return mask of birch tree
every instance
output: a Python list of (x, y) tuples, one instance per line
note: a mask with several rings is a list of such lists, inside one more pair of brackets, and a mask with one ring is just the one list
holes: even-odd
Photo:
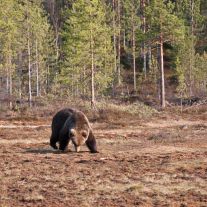
[(28, 103), (31, 108), (32, 95), (32, 91), (31, 78), (32, 67), (35, 63), (36, 67), (36, 78), (37, 85), (36, 90), (38, 96), (39, 86), (39, 79), (38, 81), (39, 71), (38, 64), (40, 63), (40, 59), (41, 59), (40, 53), (43, 54), (43, 49), (42, 44), (45, 39), (48, 32), (49, 26), (48, 28), (47, 20), (44, 16), (44, 12), (42, 8), (41, 7), (41, 0), (32, 1), (28, 0), (24, 0), (21, 10), (23, 15), (25, 16), (25, 20), (23, 25), (22, 26), (22, 34), (25, 39), (22, 43), (25, 41), (25, 48), (27, 52), (27, 56), (28, 76)]

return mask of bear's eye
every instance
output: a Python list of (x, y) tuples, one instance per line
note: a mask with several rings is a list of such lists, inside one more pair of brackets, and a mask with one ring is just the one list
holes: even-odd
[(86, 138), (87, 137), (87, 133), (88, 132), (84, 131), (82, 132), (82, 136)]
[(76, 130), (72, 129), (71, 128), (70, 135), (69, 133), (70, 137), (72, 137), (76, 135)]

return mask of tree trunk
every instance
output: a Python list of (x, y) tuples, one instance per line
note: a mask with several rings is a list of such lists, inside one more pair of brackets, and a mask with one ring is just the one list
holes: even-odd
[(80, 68), (76, 67), (76, 89), (77, 97), (79, 97), (79, 88), (78, 81), (80, 80), (79, 76), (80, 77), (78, 70)]
[(133, 49), (133, 68), (134, 82), (134, 92), (136, 89), (136, 72), (135, 57), (135, 36), (134, 25), (133, 21), (135, 20), (133, 20), (134, 16), (132, 11), (132, 25), (133, 23), (132, 28), (132, 35)]
[(123, 41), (124, 51), (126, 48), (126, 32), (124, 28), (124, 33), (123, 31), (124, 35), (123, 39), (124, 43)]
[(105, 37), (105, 50), (104, 59), (105, 71), (104, 69), (105, 73), (105, 88), (107, 88), (107, 74), (106, 76), (107, 62), (106, 58), (107, 54), (107, 50), (106, 47), (107, 43), (106, 36)]
[[(91, 107), (95, 109), (96, 108), (95, 106), (95, 102), (94, 87), (94, 70), (93, 55), (93, 51), (92, 42), (91, 43)], [(92, 41), (92, 39), (90, 40)]]
[(9, 54), (9, 94), (12, 95), (12, 77), (11, 64), (11, 57)]
[[(149, 70), (151, 66), (151, 55), (152, 57), (151, 52), (151, 45), (149, 42), (148, 49), (148, 61), (147, 59), (148, 65)], [(149, 0), (147, 0), (148, 6), (149, 4)], [(148, 30), (150, 27), (151, 26), (148, 26)]]
[(150, 70), (151, 64), (151, 55), (152, 57), (151, 52), (151, 46), (149, 42), (148, 51), (148, 67)]
[(56, 29), (56, 42), (55, 40), (56, 44), (56, 51), (57, 49), (56, 54), (56, 66), (55, 81), (55, 95), (57, 91), (57, 80), (58, 66), (58, 59), (59, 55), (58, 46), (58, 35), (57, 26)]
[(72, 72), (71, 77), (71, 84), (72, 92), (73, 96), (75, 96), (74, 91), (74, 86), (73, 81), (74, 83), (74, 76)]
[(145, 41), (143, 44), (143, 78), (146, 79), (146, 56), (145, 45)]
[(191, 16), (191, 33), (193, 37), (194, 26), (193, 21), (194, 23), (194, 12), (193, 14), (194, 10), (194, 0), (191, 0), (191, 13), (192, 11)]
[(183, 100), (182, 95), (181, 93), (181, 114), (182, 112), (182, 107), (183, 109), (182, 104), (182, 98)]
[(112, 80), (112, 97), (113, 99), (115, 94), (114, 93), (114, 84)]
[(84, 81), (83, 85), (84, 83), (83, 88), (83, 94), (84, 100), (86, 96), (86, 92), (85, 79), (85, 72), (86, 68), (84, 64), (83, 71), (84, 71), (83, 74), (83, 81)]
[[(146, 78), (146, 56), (145, 47), (146, 43), (144, 41), (143, 46), (143, 76), (145, 80)], [(145, 23), (144, 11), (145, 7), (145, 0), (143, 0), (143, 9), (142, 7), (143, 11), (143, 33), (145, 33), (146, 32)]]
[(37, 87), (36, 91), (37, 89), (36, 95), (38, 98), (39, 94), (39, 77), (38, 64), (38, 58), (37, 45), (37, 38), (36, 41), (36, 68), (37, 78), (36, 76), (37, 80), (36, 79), (37, 82), (36, 87)]
[(165, 107), (165, 92), (164, 77), (164, 71), (163, 56), (163, 43), (162, 36), (160, 36), (160, 65), (161, 81), (161, 103), (162, 107)]
[(19, 56), (19, 62), (18, 66), (19, 68), (18, 73), (19, 77), (18, 84), (18, 89), (19, 97), (21, 100), (21, 82), (22, 72), (21, 68), (22, 60), (22, 53), (20, 53)]
[(116, 43), (115, 28), (115, 1), (114, 3), (115, 0), (112, 1), (113, 13), (113, 27), (114, 31), (113, 38), (114, 44), (113, 48), (114, 52), (114, 72), (118, 71), (117, 70), (117, 69), (116, 66), (117, 68), (116, 63), (116, 54), (117, 56), (116, 51)]
[[(94, 62), (93, 57), (94, 59), (93, 54), (94, 56), (93, 47), (93, 41), (92, 30), (92, 26), (90, 26), (90, 41), (91, 57), (91, 108), (96, 109), (95, 102), (94, 86)], [(89, 4), (90, 4), (90, 0), (89, 0)], [(90, 14), (91, 16), (91, 11)]]
[(119, 27), (118, 38), (118, 55), (117, 53), (118, 59), (118, 84), (122, 83), (121, 82), (120, 71), (121, 70), (120, 65), (120, 37), (121, 39), (120, 34), (120, 0), (118, 0), (118, 23)]
[(28, 9), (29, 9), (28, 6), (28, 0), (27, 1), (27, 13), (26, 11), (27, 15), (27, 45), (28, 49), (27, 47), (28, 51), (28, 103), (30, 108), (31, 106), (31, 97), (32, 99), (31, 94), (31, 73), (30, 58), (30, 43), (29, 28), (29, 24)]
[(190, 75), (189, 80), (190, 78), (189, 92), (190, 96), (192, 96), (192, 51), (189, 53), (191, 53), (190, 56), (190, 74), (189, 77)]
[(8, 56), (6, 59), (7, 64), (6, 65), (6, 70), (7, 68), (6, 73), (6, 92), (8, 95), (9, 91), (9, 74), (8, 61)]
[(47, 94), (49, 94), (49, 62), (48, 60), (47, 69)]
[(194, 16), (193, 11), (194, 13), (194, 0), (191, 0), (191, 6), (190, 4), (191, 8), (191, 28), (192, 42), (192, 46), (190, 54), (190, 85), (189, 92), (191, 97), (193, 94), (192, 90), (193, 84), (193, 48), (194, 48), (193, 44), (194, 26), (193, 27)]
[(19, 99), (21, 99), (21, 82), (22, 72), (20, 68), (19, 67), (19, 72), (18, 70), (19, 76), (18, 85), (18, 89)]
[(49, 57), (48, 43), (49, 45), (48, 41), (48, 37), (47, 39), (47, 71), (46, 76), (47, 74), (47, 81), (46, 79), (47, 83), (47, 91), (46, 89), (47, 93), (48, 95), (49, 93), (49, 62), (50, 64)]

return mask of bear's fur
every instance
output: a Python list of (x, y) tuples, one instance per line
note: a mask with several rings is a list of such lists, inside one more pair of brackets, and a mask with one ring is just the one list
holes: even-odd
[(62, 150), (64, 152), (68, 152), (68, 145), (71, 140), (73, 144), (74, 144), (76, 153), (77, 152), (79, 152), (80, 148), (81, 145), (85, 143), (92, 153), (98, 153), (96, 143), (95, 136), (94, 138), (93, 132), (89, 124), (89, 122), (85, 114), (80, 111), (73, 108), (68, 108), (60, 111), (53, 117), (52, 124), (52, 134), (50, 140), (50, 144), (54, 149), (58, 149), (56, 145), (57, 141), (58, 143), (59, 141), (59, 150)]

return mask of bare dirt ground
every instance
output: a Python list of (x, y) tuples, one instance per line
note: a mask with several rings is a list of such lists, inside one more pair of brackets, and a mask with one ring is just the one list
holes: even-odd
[(174, 116), (162, 115), (141, 119), (135, 116), (100, 123), (94, 122), (92, 126), (97, 140), (99, 154), (91, 154), (85, 146), (81, 146), (81, 153), (75, 153), (72, 144), (69, 148), (74, 151), (66, 154), (54, 150), (49, 146), (50, 128), (52, 118), (31, 120), (27, 119), (12, 119), (6, 118), (0, 120), (0, 206), (85, 206), (183, 206), (189, 206), (193, 207), (207, 206), (207, 116), (206, 112), (198, 116)]

